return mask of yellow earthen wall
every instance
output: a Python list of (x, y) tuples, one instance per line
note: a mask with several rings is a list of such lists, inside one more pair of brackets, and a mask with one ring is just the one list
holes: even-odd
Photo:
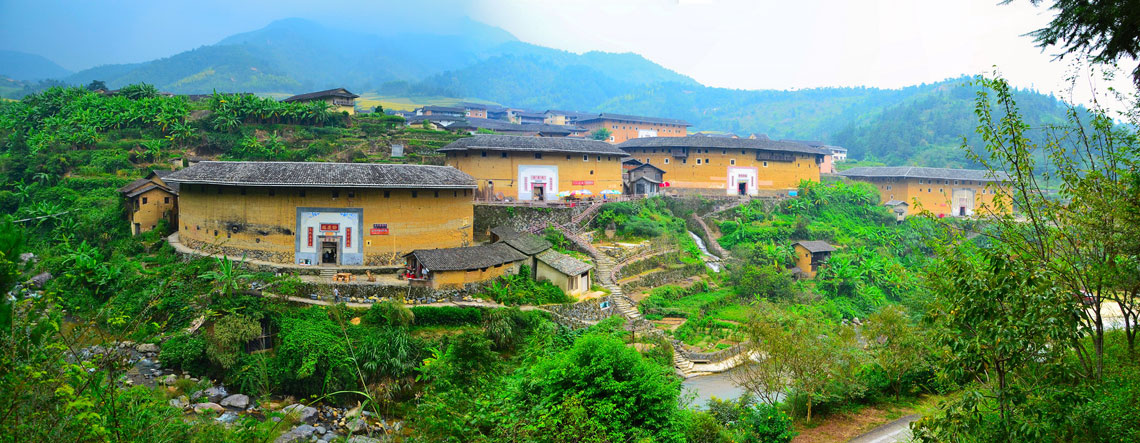
[[(487, 189), (489, 180), (494, 182), (493, 191), (518, 200), (518, 189), (519, 165), (549, 165), (558, 167), (558, 191), (570, 191), (582, 189), (590, 190), (595, 198), (601, 198), (601, 190), (622, 190), (622, 172), (620, 155), (572, 154), (553, 152), (544, 152), (541, 159), (536, 159), (533, 152), (486, 151), (486, 157), (481, 156), (483, 151), (478, 149), (458, 152), (447, 152), (446, 165), (451, 166), (474, 177), (482, 195)], [(573, 181), (592, 181), (592, 185), (574, 185)], [(547, 200), (557, 200), (556, 196), (550, 195)], [(505, 159), (501, 156), (504, 152), (508, 155)]]
[[(307, 232), (297, 232), (297, 207), (326, 208), (363, 208), (361, 240), (363, 240), (364, 265), (391, 265), (403, 263), (403, 255), (415, 249), (426, 249), (468, 246), (472, 243), (473, 191), (445, 189), (436, 191), (428, 189), (415, 190), (417, 197), (412, 197), (413, 189), (391, 189), (386, 199), (382, 189), (339, 189), (339, 198), (333, 198), (331, 188), (307, 188), (303, 197), (298, 188), (245, 187), (245, 195), (240, 194), (241, 187), (221, 187), (222, 193), (218, 195), (218, 185), (182, 185), (180, 202), (180, 238), (186, 246), (220, 245), (226, 251), (249, 251), (259, 259), (282, 263), (293, 263), (297, 236), (303, 236), (300, 241), (307, 242)], [(388, 235), (370, 235), (370, 228), (377, 223), (388, 224)], [(355, 197), (349, 197), (349, 191), (355, 192)]]
[[(801, 180), (820, 181), (820, 170), (813, 155), (797, 154), (794, 162), (771, 161), (756, 160), (756, 150), (702, 148), (690, 148), (688, 159), (674, 158), (667, 148), (630, 148), (625, 150), (634, 158), (665, 170), (664, 181), (669, 182), (671, 188), (690, 189), (712, 189), (727, 190), (728, 185), (727, 174), (729, 167), (755, 167), (757, 171), (757, 190), (780, 190), (797, 188)], [(697, 164), (697, 158), (701, 159), (701, 164)]]
[(458, 289), (469, 283), (475, 283), (489, 280), (510, 274), (511, 275), (517, 274), (520, 266), (519, 262), (504, 264), (497, 267), (489, 267), (484, 270), (477, 269), (473, 270), (439, 271), (431, 271), (431, 287), (438, 289)]
[(676, 124), (644, 123), (609, 120), (603, 120), (584, 123), (578, 125), (587, 129), (586, 134), (589, 134), (600, 128), (607, 128), (611, 133), (612, 138), (606, 141), (617, 144), (632, 139), (639, 138), (639, 130), (657, 130), (657, 137), (683, 137), (687, 136), (687, 126)]
[[(149, 231), (157, 225), (158, 221), (173, 213), (177, 200), (176, 196), (160, 189), (152, 189), (131, 199), (127, 199), (130, 228), (132, 233), (136, 234)], [(135, 223), (139, 224), (139, 231), (135, 233), (134, 228)], [(133, 209), (138, 202), (138, 210)], [(147, 202), (142, 204), (144, 197)]]
[(957, 215), (957, 208), (952, 206), (952, 193), (954, 189), (970, 189), (974, 191), (974, 215), (981, 216), (994, 211), (993, 200), (997, 192), (1003, 191), (996, 183), (979, 181), (959, 180), (934, 180), (896, 177), (898, 178), (852, 178), (855, 180), (867, 182), (875, 186), (879, 191), (882, 203), (892, 200), (904, 201), (909, 205), (908, 213), (912, 214), (923, 211), (928, 211), (935, 215)]

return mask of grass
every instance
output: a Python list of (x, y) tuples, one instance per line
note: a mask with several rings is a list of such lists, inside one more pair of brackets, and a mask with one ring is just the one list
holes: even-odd
[(719, 309), (711, 314), (715, 319), (742, 323), (748, 321), (752, 311), (751, 307), (739, 304), (732, 304)]

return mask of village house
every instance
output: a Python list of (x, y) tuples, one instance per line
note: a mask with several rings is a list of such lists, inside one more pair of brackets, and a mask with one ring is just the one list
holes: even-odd
[(802, 180), (820, 181), (819, 164), (823, 155), (820, 150), (802, 144), (772, 140), (708, 137), (652, 137), (631, 139), (618, 146), (632, 157), (661, 169), (671, 190), (681, 193), (758, 196), (762, 191), (782, 191), (796, 189)]
[(464, 111), (464, 116), (470, 118), (480, 118), (484, 119), (488, 118), (487, 113), (488, 106), (486, 105), (475, 103), (469, 103), (465, 102), (460, 104)]
[(544, 113), (545, 117), (544, 121), (546, 124), (561, 125), (574, 125), (581, 120), (597, 117), (600, 113), (586, 113), (574, 111), (548, 110)]
[(664, 183), (664, 175), (665, 171), (651, 164), (641, 164), (623, 172), (623, 181), (626, 194), (630, 195), (649, 196), (657, 195), (659, 189)]
[(446, 155), (446, 165), (456, 168), (474, 177), (478, 185), (477, 198), (482, 200), (537, 201), (554, 201), (559, 199), (558, 194), (564, 191), (589, 191), (593, 197), (600, 197), (603, 191), (620, 191), (622, 187), (620, 161), (626, 154), (616, 147), (600, 141), (561, 137), (530, 137), (492, 134), (477, 134), (472, 137), (460, 139), (438, 150)]
[(462, 130), (475, 134), (479, 129), (490, 130), (497, 134), (551, 137), (584, 137), (584, 129), (576, 126), (558, 125), (539, 123), (516, 124), (499, 120), (476, 118), (468, 118), (453, 125), (448, 126), (448, 130)]
[(180, 184), (178, 239), (183, 245), (196, 250), (283, 264), (336, 266), (341, 265), (390, 266), (401, 264), (404, 254), (419, 249), (465, 246), (472, 244), (474, 178), (451, 167), (394, 164), (278, 162), (202, 162), (171, 174), (165, 180)]
[(798, 241), (793, 244), (796, 266), (792, 270), (794, 274), (806, 276), (808, 278), (814, 278), (822, 265), (826, 263), (830, 256), (836, 249), (824, 241)]
[(454, 118), (461, 119), (467, 116), (465, 108), (459, 107), (435, 106), (424, 106), (415, 110), (415, 115), (420, 116), (453, 117)]
[(430, 249), (418, 249), (404, 255), (406, 262), (405, 277), (411, 286), (423, 286), (435, 289), (457, 289), (473, 283), (481, 282), (508, 275), (516, 275), (528, 257), (505, 244), (497, 243), (476, 246)]
[(618, 144), (632, 139), (650, 137), (686, 137), (689, 123), (681, 120), (662, 118), (603, 113), (591, 118), (578, 120), (577, 124), (586, 129), (587, 133), (591, 133), (603, 127), (611, 132), (608, 142)]
[(847, 156), (848, 150), (845, 148), (837, 146), (827, 146), (826, 149), (829, 149), (832, 153), (833, 158), (835, 162), (844, 162), (847, 160)]
[(915, 167), (906, 166), (902, 167), (859, 167), (838, 173), (853, 180), (870, 183), (878, 189), (882, 203), (897, 200), (909, 203), (909, 211), (927, 211), (940, 217), (947, 216), (968, 217), (990, 213), (997, 210), (993, 205), (994, 196), (1003, 191), (1004, 184), (1009, 178), (1003, 171), (995, 177), (989, 171), (979, 170)]
[(508, 111), (508, 118), (511, 123), (520, 124), (545, 124), (545, 114), (533, 111), (512, 109)]
[(594, 266), (554, 250), (549, 242), (543, 238), (529, 233), (521, 233), (505, 227), (492, 229), (492, 240), (504, 244), (529, 257), (525, 263), (531, 270), (530, 277), (536, 280), (546, 280), (556, 285), (569, 295), (575, 296), (588, 291), (591, 285), (590, 280), (590, 271)]
[(811, 147), (819, 149), (823, 155), (822, 160), (819, 164), (820, 172), (822, 174), (834, 174), (836, 171), (834, 167), (834, 152), (832, 148), (836, 148), (819, 141), (783, 140), (788, 142), (799, 143), (807, 145)]
[(355, 99), (360, 97), (342, 88), (328, 90), (296, 95), (284, 99), (283, 102), (302, 102), (323, 101), (329, 104), (332, 111), (337, 112), (346, 112), (351, 115), (355, 113)]
[(170, 175), (171, 171), (156, 171), (151, 172), (144, 178), (136, 180), (119, 189), (125, 200), (125, 207), (130, 228), (131, 234), (135, 235), (155, 229), (161, 220), (166, 220), (175, 230), (178, 222), (178, 201), (179, 187), (177, 183), (168, 183), (162, 179)]

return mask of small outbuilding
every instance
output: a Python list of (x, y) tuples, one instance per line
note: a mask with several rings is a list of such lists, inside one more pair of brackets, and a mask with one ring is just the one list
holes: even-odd
[(178, 227), (178, 208), (177, 201), (179, 187), (177, 183), (168, 183), (163, 180), (171, 171), (152, 171), (146, 177), (134, 181), (119, 189), (125, 200), (126, 215), (130, 226), (131, 234), (135, 235), (155, 229), (159, 221), (167, 220), (171, 227)]
[(589, 290), (591, 286), (590, 277), (590, 271), (594, 266), (552, 249), (548, 249), (535, 256), (537, 263), (536, 269), (537, 279), (550, 281), (569, 295), (577, 295)]
[(893, 212), (896, 216), (897, 221), (902, 221), (906, 218), (908, 211), (909, 206), (906, 202), (899, 200), (890, 200), (884, 203), (884, 205)]
[(424, 286), (436, 289), (456, 289), (472, 283), (476, 283), (508, 275), (515, 275), (528, 257), (507, 245), (502, 243), (452, 248), (415, 250), (405, 255), (406, 263), (405, 275), (411, 286)]
[(646, 163), (635, 167), (626, 171), (623, 176), (626, 195), (633, 195), (652, 196), (658, 194), (658, 189), (664, 182), (664, 177), (665, 171), (651, 164)]
[(355, 99), (360, 96), (347, 91), (344, 87), (327, 90), (295, 95), (282, 100), (282, 102), (304, 102), (323, 101), (329, 104), (331, 109), (338, 112), (342, 111), (351, 114), (355, 114)]
[(826, 263), (832, 252), (837, 251), (834, 247), (823, 241), (798, 241), (793, 244), (796, 258), (796, 267), (809, 278), (814, 278), (821, 266)]

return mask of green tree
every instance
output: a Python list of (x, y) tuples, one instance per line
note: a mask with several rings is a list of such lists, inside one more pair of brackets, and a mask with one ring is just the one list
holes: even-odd
[[(240, 265), (224, 256), (214, 258), (215, 268), (200, 275), (200, 279), (212, 281), (214, 284), (216, 292), (227, 297), (232, 295), (241, 286), (241, 281), (252, 277), (252, 274), (245, 273), (241, 272)], [(241, 261), (245, 261), (243, 256)]]
[(896, 402), (899, 398), (903, 385), (902, 380), (905, 375), (921, 367), (926, 359), (925, 337), (923, 330), (912, 324), (908, 318), (905, 308), (897, 305), (890, 305), (869, 316), (863, 332), (870, 343), (871, 352), (875, 362), (890, 378), (894, 388)]
[(209, 358), (223, 368), (228, 369), (236, 364), (241, 354), (245, 352), (245, 345), (261, 334), (261, 325), (257, 320), (250, 317), (238, 314), (230, 314), (224, 316), (215, 322), (213, 332), (207, 344), (206, 353)]
[(590, 133), (590, 138), (594, 140), (605, 141), (609, 140), (610, 136), (612, 135), (612, 131), (608, 129), (603, 127), (596, 130)]
[(105, 90), (109, 90), (105, 82), (100, 80), (92, 80), (85, 88), (90, 91)]

